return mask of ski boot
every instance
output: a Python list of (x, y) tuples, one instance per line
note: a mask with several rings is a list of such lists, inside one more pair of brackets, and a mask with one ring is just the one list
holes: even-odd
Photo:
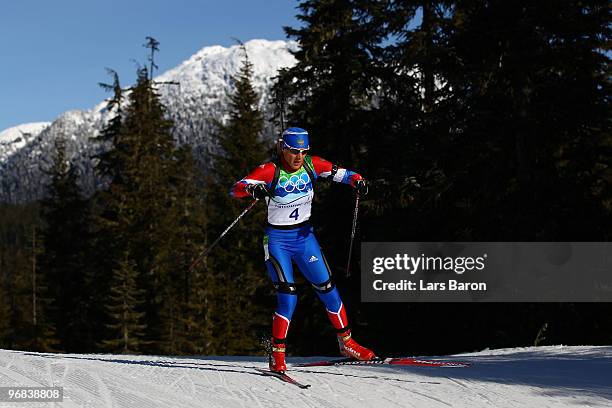
[(286, 366), (285, 357), (286, 347), (285, 343), (290, 321), (285, 317), (277, 313), (275, 313), (273, 317), (272, 332), (272, 337), (271, 339), (272, 347), (269, 360), (269, 370), (276, 372), (285, 372), (287, 368)]
[(270, 371), (283, 373), (287, 370), (285, 359), (285, 350), (286, 352), (285, 344), (281, 344), (275, 343), (275, 339), (272, 337), (272, 351), (269, 358), (269, 367)]
[(368, 361), (373, 359), (376, 357), (374, 352), (360, 345), (352, 338), (350, 328), (344, 332), (339, 333), (337, 337), (341, 354), (347, 357), (353, 358), (359, 360)]
[(374, 352), (360, 345), (353, 339), (352, 339), (350, 327), (348, 324), (348, 320), (345, 309), (343, 304), (340, 304), (340, 309), (336, 312), (334, 312), (327, 310), (328, 316), (333, 325), (337, 331), (337, 337), (341, 354), (345, 356), (359, 360), (371, 360), (376, 357)]

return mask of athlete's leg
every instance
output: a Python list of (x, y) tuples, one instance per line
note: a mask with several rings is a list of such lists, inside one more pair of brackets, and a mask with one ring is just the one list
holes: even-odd
[(276, 313), (290, 321), (297, 302), (297, 293), (293, 275), (293, 270), (290, 252), (285, 247), (282, 242), (275, 240), (272, 232), (272, 237), (268, 234), (264, 235), (264, 249), (265, 263), (270, 277), (277, 293), (277, 304)]
[(376, 355), (370, 350), (361, 346), (352, 339), (351, 332), (345, 308), (340, 297), (338, 290), (333, 282), (329, 266), (314, 235), (310, 234), (308, 238), (304, 240), (303, 252), (295, 254), (293, 258), (303, 274), (316, 290), (317, 294), (324, 304), (326, 308), (328, 317), (337, 332), (338, 340), (341, 352), (346, 355), (357, 359), (368, 360), (372, 359)]
[(331, 271), (327, 262), (314, 235), (312, 233), (304, 242), (303, 250), (299, 254), (295, 254), (293, 258), (303, 275), (311, 284), (314, 288), (318, 296), (324, 304), (326, 308), (331, 321), (336, 329), (345, 331), (348, 327), (348, 323), (340, 295), (331, 276)]
[(305, 278), (309, 281), (328, 310), (333, 311), (339, 310), (342, 302), (338, 291), (334, 283), (331, 275), (331, 271), (314, 235), (312, 235), (304, 244), (303, 252), (294, 256), (294, 260)]
[(277, 307), (273, 316), (272, 329), (272, 352), (270, 356), (270, 369), (277, 371), (286, 371), (286, 366), (285, 361), (286, 339), (292, 315), (294, 311), (297, 301), (297, 295), (296, 288), (293, 276), (293, 270), (290, 252), (286, 249), (281, 240), (275, 239), (273, 231), (264, 235), (264, 251), (266, 267), (277, 293)]

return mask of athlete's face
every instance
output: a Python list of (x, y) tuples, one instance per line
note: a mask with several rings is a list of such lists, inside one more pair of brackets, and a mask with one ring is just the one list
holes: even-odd
[(291, 149), (285, 148), (282, 150), (284, 159), (292, 171), (296, 171), (300, 169), (303, 164), (305, 155), (307, 154), (307, 150)]

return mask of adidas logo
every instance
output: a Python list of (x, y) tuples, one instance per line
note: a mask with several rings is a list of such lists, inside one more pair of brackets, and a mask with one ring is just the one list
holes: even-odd
[(310, 259), (309, 258), (309, 263), (315, 262), (319, 260), (316, 256), (312, 255)]

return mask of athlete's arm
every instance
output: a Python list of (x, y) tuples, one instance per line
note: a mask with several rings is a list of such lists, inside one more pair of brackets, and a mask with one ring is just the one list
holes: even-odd
[(259, 166), (246, 176), (234, 184), (230, 190), (230, 195), (236, 198), (250, 197), (250, 194), (246, 190), (247, 185), (252, 184), (265, 184), (267, 188), (270, 188), (274, 177), (275, 167), (273, 163), (266, 163)]
[(328, 161), (318, 156), (310, 156), (316, 173), (318, 177), (330, 178), (334, 181), (350, 185), (354, 187), (357, 181), (362, 179), (361, 175), (350, 170), (339, 167)]

